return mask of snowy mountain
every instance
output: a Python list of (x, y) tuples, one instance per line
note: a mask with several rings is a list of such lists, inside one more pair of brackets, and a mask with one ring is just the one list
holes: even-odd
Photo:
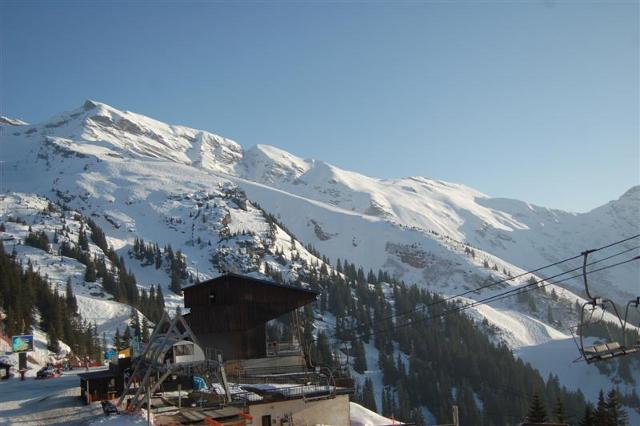
[[(494, 198), (466, 186), (422, 177), (379, 179), (343, 170), (321, 161), (303, 159), (275, 147), (259, 145), (247, 150), (232, 140), (204, 131), (163, 123), (133, 112), (124, 112), (98, 102), (87, 101), (80, 108), (57, 115), (43, 123), (29, 125), (5, 119), (0, 124), (0, 148), (3, 169), (1, 221), (17, 215), (35, 228), (51, 233), (60, 225), (55, 218), (38, 215), (49, 199), (98, 222), (116, 253), (125, 257), (141, 289), (161, 284), (169, 306), (178, 306), (182, 300), (169, 290), (172, 278), (167, 270), (144, 264), (131, 254), (136, 238), (162, 247), (170, 246), (181, 251), (188, 276), (202, 279), (216, 276), (227, 269), (262, 275), (267, 269), (279, 271), (285, 280), (303, 279), (310, 264), (322, 265), (323, 261), (304, 247), (309, 245), (334, 262), (338, 257), (374, 270), (382, 269), (404, 282), (417, 284), (444, 295), (453, 295), (498, 280), (640, 233), (640, 186), (633, 187), (618, 199), (587, 213), (579, 214), (539, 207), (517, 200)], [(543, 347), (559, 348), (565, 359), (578, 357), (568, 329), (578, 321), (574, 303), (583, 301), (580, 279), (546, 287), (529, 304), (513, 298), (469, 310), (470, 315), (497, 330), (495, 336), (543, 371), (557, 373), (590, 367), (560, 363), (553, 365), (535, 351)], [(60, 264), (54, 250), (49, 255), (25, 247), (18, 250), (20, 256), (33, 258), (56, 283), (64, 283), (70, 275), (79, 291), (80, 311), (98, 324), (99, 331), (111, 332), (126, 320), (124, 308), (81, 281), (84, 266), (66, 259)], [(622, 303), (638, 293), (640, 270), (637, 261), (593, 275), (593, 289)], [(622, 260), (637, 254), (638, 239), (592, 255), (594, 261), (627, 249), (627, 255), (610, 261)], [(467, 294), (465, 300), (479, 300), (510, 286), (526, 284), (530, 274), (486, 290)], [(612, 373), (594, 371), (586, 396), (595, 399), (598, 388), (608, 386)], [(4, 241), (25, 239), (26, 227), (11, 225), (2, 234)], [(580, 266), (579, 259), (546, 271), (540, 279)], [(584, 385), (569, 373), (563, 383), (575, 389)]]
[[(633, 187), (618, 199), (585, 214), (578, 214), (540, 207), (516, 200), (493, 198), (466, 186), (420, 177), (389, 180), (376, 179), (340, 169), (320, 161), (305, 161), (272, 147), (257, 146), (249, 151), (251, 155), (240, 170), (241, 177), (311, 200), (364, 216), (380, 219), (399, 228), (412, 229), (433, 239), (432, 232), (445, 239), (471, 245), (525, 269), (533, 269), (539, 266), (555, 262), (568, 256), (640, 233), (640, 186)], [(637, 264), (632, 264), (603, 275), (593, 282), (595, 288), (622, 302), (630, 299), (638, 290), (637, 278), (640, 272)], [(248, 189), (265, 207), (287, 218), (287, 211)], [(314, 229), (322, 229), (325, 236), (343, 234), (328, 224), (313, 224)], [(319, 222), (311, 213), (306, 223), (291, 228), (298, 235), (305, 235), (304, 228), (310, 228), (309, 221)], [(309, 241), (321, 248), (326, 240), (308, 233)], [(418, 277), (398, 267), (399, 276), (408, 275), (411, 282)], [(570, 282), (570, 288), (580, 292), (582, 288), (580, 281)], [(372, 264), (368, 255), (359, 261)], [(325, 252), (336, 253), (335, 246)], [(370, 265), (375, 268), (383, 264)], [(359, 236), (351, 235), (357, 240)]]

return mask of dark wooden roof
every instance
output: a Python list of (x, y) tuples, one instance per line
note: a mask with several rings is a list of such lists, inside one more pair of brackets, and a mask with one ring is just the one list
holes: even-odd
[[(278, 284), (274, 282), (236, 274), (229, 273), (213, 279), (209, 280), (184, 288), (184, 299), (185, 307), (192, 309), (189, 317), (190, 325), (197, 334), (197, 330), (223, 331), (244, 330), (252, 328), (276, 318), (314, 301), (319, 293), (315, 291), (296, 287)], [(200, 327), (202, 322), (211, 323), (206, 327)]]
[(188, 291), (199, 286), (206, 286), (215, 285), (215, 283), (224, 281), (229, 278), (236, 280), (240, 280), (251, 285), (260, 286), (265, 285), (272, 286), (276, 288), (291, 290), (291, 291), (305, 293), (311, 295), (316, 296), (320, 293), (313, 290), (287, 285), (279, 284), (273, 281), (253, 277), (234, 273), (227, 273), (218, 277), (197, 283), (183, 288), (183, 291)]
[(77, 376), (81, 378), (81, 379), (90, 380), (96, 379), (113, 378), (117, 376), (118, 375), (114, 372), (109, 370), (101, 370), (97, 371), (87, 372), (77, 374)]

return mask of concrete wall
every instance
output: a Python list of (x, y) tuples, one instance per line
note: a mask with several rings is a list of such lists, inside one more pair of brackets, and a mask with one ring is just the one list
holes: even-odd
[[(250, 405), (249, 410), (249, 414), (253, 417), (252, 426), (262, 426), (262, 417), (266, 415), (271, 415), (271, 426), (311, 426), (320, 425), (345, 426), (350, 424), (350, 407), (348, 395), (339, 395), (332, 399), (327, 399), (311, 401), (306, 402), (302, 399), (291, 400)], [(288, 423), (285, 420), (292, 419)]]

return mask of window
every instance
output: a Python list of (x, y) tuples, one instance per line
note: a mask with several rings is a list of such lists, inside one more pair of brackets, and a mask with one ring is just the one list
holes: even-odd
[(179, 345), (175, 345), (174, 350), (175, 356), (178, 356), (193, 355), (194, 351), (193, 344), (183, 344)]
[(209, 295), (209, 303), (211, 304), (215, 303), (216, 297), (215, 292), (211, 291)]

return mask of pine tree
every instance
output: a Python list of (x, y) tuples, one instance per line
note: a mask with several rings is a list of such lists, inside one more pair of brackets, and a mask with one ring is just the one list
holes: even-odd
[(149, 341), (150, 337), (149, 328), (149, 324), (146, 317), (143, 317), (142, 326), (142, 330), (141, 341), (146, 343)]
[(583, 417), (579, 424), (579, 426), (596, 426), (596, 421), (593, 409), (594, 408), (590, 405), (586, 405)]
[(114, 335), (113, 342), (116, 351), (119, 351), (123, 349), (123, 345), (121, 336), (120, 331), (118, 326)]
[(155, 251), (155, 268), (159, 270), (162, 265), (162, 258), (161, 254), (160, 249), (157, 243), (156, 242), (154, 253)]
[(127, 326), (125, 329), (125, 331), (122, 336), (121, 343), (122, 341), (122, 348), (125, 349), (130, 347), (131, 345), (131, 332), (129, 327)]
[(156, 311), (157, 309), (156, 318), (152, 320), (157, 323), (160, 319), (165, 309), (165, 304), (164, 297), (161, 286), (159, 285), (157, 286), (156, 295)]
[(612, 389), (607, 395), (606, 407), (607, 409), (608, 425), (616, 426), (621, 425), (626, 425), (628, 418), (627, 414), (622, 405), (619, 394), (615, 389)]
[(65, 302), (68, 313), (72, 315), (76, 315), (78, 309), (77, 300), (73, 292), (71, 281), (71, 278), (69, 277), (66, 282), (65, 297)]
[(354, 363), (353, 367), (356, 372), (363, 374), (367, 369), (366, 352), (363, 344), (361, 340), (357, 340), (353, 342), (354, 356)]
[(554, 416), (556, 421), (560, 423), (564, 423), (567, 419), (565, 407), (563, 402), (561, 398), (558, 396), (556, 402), (556, 404), (554, 410)]
[(137, 312), (135, 308), (131, 307), (129, 325), (132, 329), (133, 333), (133, 336), (137, 337), (139, 340), (141, 337), (141, 327), (139, 317)]
[(596, 408), (594, 415), (595, 419), (595, 425), (607, 425), (608, 419), (608, 409), (606, 401), (604, 395), (604, 393), (601, 389), (599, 392), (598, 400)]
[(377, 411), (375, 399), (373, 382), (369, 377), (365, 381), (362, 391), (362, 404), (367, 408), (375, 412)]
[(181, 294), (182, 290), (182, 281), (181, 279), (178, 271), (174, 269), (174, 270), (171, 271), (171, 275), (170, 288), (173, 292), (179, 295)]
[(316, 348), (316, 352), (317, 364), (327, 367), (331, 368), (333, 364), (333, 358), (329, 342), (328, 336), (323, 332), (319, 332), (317, 339)]
[(86, 266), (84, 280), (87, 282), (95, 282), (97, 278), (96, 274), (96, 270), (93, 261), (89, 260), (91, 261), (88, 261)]
[(393, 401), (392, 401), (389, 389), (386, 387), (383, 388), (382, 397), (382, 415), (386, 417), (391, 417), (393, 414)]
[(547, 412), (543, 402), (538, 392), (534, 393), (532, 398), (527, 416), (527, 420), (531, 423), (544, 423), (547, 419)]
[(397, 391), (398, 406), (398, 410), (397, 414), (399, 419), (405, 422), (411, 420), (411, 408), (410, 404), (409, 395), (402, 381), (399, 381), (396, 387)]
[(50, 250), (50, 244), (47, 235), (44, 231), (32, 232), (29, 226), (29, 233), (23, 242), (27, 245), (49, 252)]
[(551, 305), (548, 305), (547, 310), (547, 322), (551, 324), (553, 324), (555, 321), (552, 310)]
[(57, 331), (56, 332), (55, 327), (51, 327), (51, 328), (47, 333), (47, 349), (52, 352), (56, 354), (58, 354), (59, 353), (61, 348), (59, 343)]
[(81, 224), (78, 237), (78, 245), (83, 251), (87, 251), (89, 249), (88, 240), (85, 233), (83, 225)]

